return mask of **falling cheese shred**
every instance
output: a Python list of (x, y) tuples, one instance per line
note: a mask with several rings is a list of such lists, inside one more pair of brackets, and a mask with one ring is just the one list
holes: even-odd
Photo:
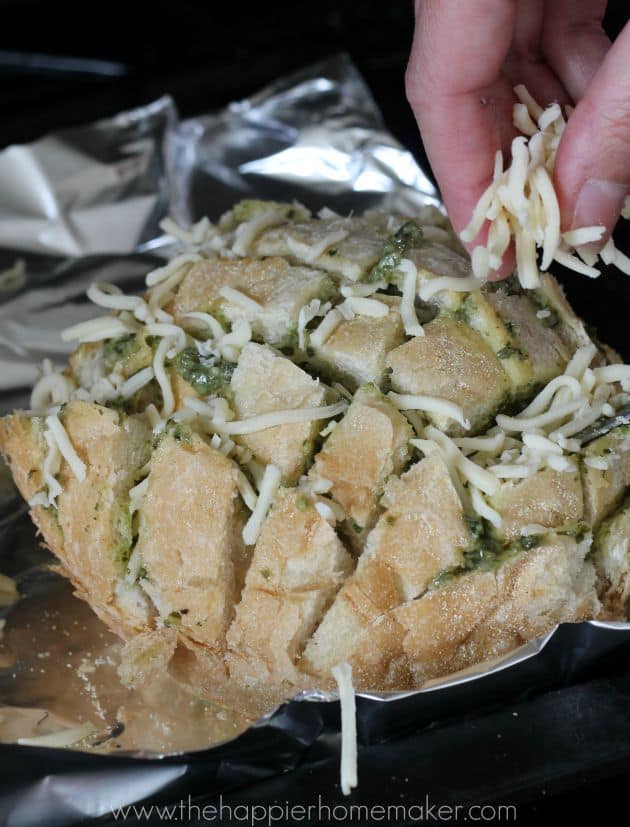
[(341, 788), (344, 795), (349, 795), (358, 784), (358, 777), (357, 762), (358, 757), (356, 723), (356, 705), (354, 689), (352, 681), (352, 669), (349, 663), (340, 663), (332, 668), (332, 674), (337, 684), (341, 711), (341, 731), (342, 735), (341, 752), (340, 781)]

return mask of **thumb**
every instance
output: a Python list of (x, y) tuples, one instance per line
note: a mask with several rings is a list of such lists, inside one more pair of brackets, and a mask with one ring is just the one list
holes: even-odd
[(555, 167), (555, 182), (560, 204), (563, 230), (603, 224), (607, 232), (598, 246), (602, 245), (613, 230), (630, 189), (630, 51), (630, 25), (628, 23), (609, 51), (568, 122), (560, 142)]

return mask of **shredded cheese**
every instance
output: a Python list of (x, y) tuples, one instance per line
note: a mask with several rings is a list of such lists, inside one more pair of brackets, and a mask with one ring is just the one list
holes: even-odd
[(192, 312), (186, 313), (184, 317), (199, 322), (208, 327), (213, 338), (219, 341), (223, 338), (225, 331), (219, 322), (210, 313), (196, 312)]
[(247, 507), (253, 512), (257, 503), (257, 495), (253, 487), (245, 475), (243, 471), (239, 469), (237, 473), (237, 486), (240, 494)]
[[(594, 266), (597, 256), (591, 257), (580, 249), (583, 245), (600, 241), (604, 232), (604, 227), (584, 227), (561, 233), (559, 204), (552, 181), (557, 149), (567, 122), (557, 102), (542, 110), (523, 86), (517, 86), (514, 90), (520, 101), (513, 107), (513, 123), (522, 134), (511, 142), (511, 165), (504, 171), (501, 151), (496, 154), (492, 181), (478, 201), (468, 225), (460, 234), (462, 241), (470, 243), (476, 238), (486, 220), (490, 221), (486, 246), (475, 246), (471, 256), (473, 272), (482, 282), (488, 279), (491, 270), (499, 267), (512, 237), (515, 241), (518, 278), (524, 288), (537, 288), (540, 283), (540, 271), (546, 271), (554, 260), (566, 267), (595, 279), (601, 272)], [(599, 254), (604, 263), (614, 265), (624, 273), (630, 274), (630, 259), (617, 249), (611, 238)], [(537, 247), (543, 252), (539, 271), (537, 260)], [(576, 250), (583, 261), (575, 257)], [(571, 115), (567, 107), (566, 118)]]
[(248, 221), (240, 224), (236, 229), (232, 246), (232, 252), (239, 256), (246, 256), (250, 246), (258, 236), (265, 230), (284, 222), (284, 212), (276, 209), (272, 209), (258, 214)]
[(76, 452), (63, 425), (57, 415), (48, 415), (45, 420), (47, 428), (52, 435), (61, 454), (68, 464), (74, 476), (80, 481), (84, 481), (86, 477), (86, 466)]
[(46, 410), (52, 407), (63, 405), (71, 399), (76, 387), (74, 381), (69, 377), (57, 372), (50, 372), (41, 376), (34, 386), (31, 393), (30, 404), (31, 409), (38, 411)]
[(215, 419), (211, 420), (211, 425), (219, 432), (230, 435), (243, 435), (253, 433), (282, 425), (314, 421), (332, 418), (344, 412), (348, 406), (344, 400), (331, 405), (312, 408), (293, 409), (274, 411), (240, 420), (236, 420), (229, 422), (221, 422)]
[(265, 518), (280, 485), (281, 479), (281, 472), (279, 468), (272, 464), (267, 465), (261, 482), (259, 494), (251, 515), (243, 529), (242, 535), (245, 545), (254, 545), (257, 540)]
[(175, 400), (170, 380), (166, 372), (165, 365), (165, 360), (173, 340), (167, 337), (161, 340), (157, 348), (154, 356), (153, 365), (154, 376), (160, 387), (163, 399), (163, 405), (161, 413), (161, 418), (166, 419), (173, 413), (175, 406)]
[(422, 282), (417, 293), (423, 301), (428, 301), (436, 294), (443, 291), (464, 292), (470, 292), (479, 289), (484, 282), (475, 276), (466, 277), (450, 276), (444, 276), (435, 278)]
[(461, 407), (452, 402), (439, 398), (420, 395), (401, 394), (391, 391), (387, 395), (397, 408), (401, 410), (417, 410), (442, 416), (452, 419), (467, 429), (471, 428), (469, 420), (465, 418)]
[(321, 348), (343, 320), (343, 316), (337, 308), (332, 308), (326, 315), (316, 329), (311, 333), (310, 340), (313, 345)]
[(318, 299), (314, 299), (301, 308), (298, 315), (298, 347), (304, 352), (306, 348), (306, 329), (308, 324), (315, 318), (319, 316), (325, 316), (331, 308), (330, 302), (323, 303)]
[(79, 323), (64, 330), (61, 334), (62, 340), (66, 342), (75, 341), (81, 343), (98, 342), (136, 332), (137, 327), (114, 316), (106, 316)]
[(355, 315), (362, 315), (377, 318), (382, 318), (388, 315), (390, 308), (386, 303), (373, 298), (354, 296), (350, 296), (336, 308), (346, 319), (350, 319)]
[(121, 399), (126, 400), (131, 398), (140, 390), (152, 381), (155, 376), (154, 369), (150, 365), (134, 374), (121, 385), (118, 392)]
[(415, 301), (417, 285), (417, 269), (414, 263), (408, 259), (402, 259), (397, 269), (403, 273), (402, 295), (400, 306), (400, 313), (406, 335), (411, 336), (425, 336), (424, 331), (418, 320), (415, 309)]
[(340, 782), (343, 795), (349, 795), (352, 789), (358, 786), (357, 758), (356, 707), (354, 688), (352, 682), (352, 669), (349, 663), (342, 663), (333, 667), (331, 671), (338, 687), (341, 715), (341, 730), (342, 734), (341, 753)]
[(219, 291), (220, 295), (230, 303), (239, 306), (255, 315), (262, 311), (263, 307), (261, 304), (245, 294), (241, 291), (228, 286), (224, 286)]

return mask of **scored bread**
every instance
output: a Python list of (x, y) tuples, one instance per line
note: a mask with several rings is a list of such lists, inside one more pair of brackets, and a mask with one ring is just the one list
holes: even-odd
[(628, 504), (622, 504), (630, 482), (630, 437), (618, 414), (630, 401), (630, 369), (589, 337), (552, 276), (544, 276), (538, 289), (524, 292), (515, 279), (479, 288), (447, 220), (433, 209), (406, 219), (375, 212), (348, 219), (325, 210), (317, 219), (301, 206), (249, 200), (235, 207), (215, 226), (203, 224), (192, 249), (147, 276), (147, 294), (133, 299), (101, 284), (90, 294), (107, 308), (107, 318), (65, 332), (78, 346), (64, 371), (47, 370), (34, 389), (31, 408), (0, 420), (0, 446), (43, 538), (84, 600), (127, 642), (124, 676), (130, 685), (165, 667), (218, 703), (259, 711), (303, 688), (333, 686), (332, 668), (343, 661), (352, 665), (355, 686), (375, 690), (407, 689), (509, 651), (563, 622), (626, 616), (630, 562)]

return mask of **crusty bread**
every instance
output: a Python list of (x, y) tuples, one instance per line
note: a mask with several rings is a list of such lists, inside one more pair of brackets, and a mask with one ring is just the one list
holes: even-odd
[[(434, 578), (444, 570), (463, 564), (462, 552), (471, 544), (470, 533), (465, 523), (461, 504), (442, 459), (436, 454), (416, 464), (400, 478), (392, 478), (386, 486), (382, 501), (386, 510), (369, 536), (355, 572), (344, 584), (334, 603), (305, 649), (302, 662), (303, 668), (315, 675), (325, 677), (337, 662), (347, 661), (361, 669), (363, 674), (371, 679), (376, 677), (354, 652), (358, 649), (361, 654), (366, 640), (373, 638), (375, 623), (379, 633), (392, 637), (391, 629), (381, 618), (396, 606), (423, 593)], [(379, 659), (374, 656), (371, 669), (386, 673), (389, 668), (391, 650), (383, 650)]]
[(599, 606), (594, 586), (594, 571), (590, 564), (584, 567), (584, 557), (590, 543), (578, 543), (571, 537), (550, 534), (538, 548), (522, 552), (493, 571), (478, 571), (454, 578), (452, 582), (394, 610), (394, 617), (404, 630), (403, 649), (410, 663), (416, 685), (428, 679), (467, 667), (489, 657), (496, 657), (548, 630), (558, 623), (579, 620), (596, 614)]
[[(434, 278), (470, 276), (470, 265), (445, 218), (431, 209), (408, 221), (379, 213), (348, 219), (327, 212), (315, 219), (301, 206), (249, 201), (238, 205), (212, 230), (207, 250), (169, 275), (160, 324), (154, 336), (130, 311), (122, 318), (130, 332), (113, 339), (79, 345), (58, 385), (77, 385), (67, 403), (42, 412), (16, 413), (0, 420), (0, 447), (43, 538), (84, 600), (126, 642), (122, 676), (131, 687), (167, 667), (201, 695), (254, 716), (302, 688), (333, 688), (332, 667), (345, 660), (352, 665), (355, 687), (367, 690), (407, 689), (506, 652), (564, 622), (625, 616), (630, 589), (630, 523), (628, 503), (619, 507), (630, 485), (630, 427), (619, 426), (584, 447), (556, 448), (555, 456), (518, 454), (523, 446), (507, 428), (494, 455), (488, 440), (458, 443), (457, 436), (485, 433), (500, 412), (521, 413), (542, 385), (562, 373), (576, 349), (592, 342), (552, 277), (544, 276), (541, 288), (525, 294), (513, 280), (470, 292), (442, 289), (414, 305), (425, 335), (406, 335), (410, 318), (400, 311), (401, 256), (415, 265), (421, 297)], [(311, 335), (329, 309), (350, 297), (346, 303), (322, 337)], [(420, 398), (413, 411), (399, 411), (391, 391)], [(618, 359), (601, 346), (593, 366)], [(456, 440), (432, 440), (429, 423)], [(125, 382), (146, 368), (142, 388)], [(189, 312), (213, 313), (215, 319), (189, 319)], [(215, 332), (200, 340), (200, 320)], [(94, 389), (105, 382), (111, 393), (101, 398)], [(596, 371), (583, 378), (583, 386), (598, 382)], [(607, 400), (622, 389), (609, 383)]]
[[(357, 315), (351, 319), (342, 321), (324, 343), (312, 346), (313, 354), (309, 360), (315, 368), (331, 379), (341, 381), (351, 390), (355, 390), (363, 384), (372, 383), (381, 388), (384, 384), (387, 370), (386, 359), (388, 352), (404, 341), (404, 331), (399, 313), (392, 309), (388, 314), (380, 318), (376, 318)], [(395, 299), (383, 295), (378, 300), (386, 304), (397, 304)]]
[[(80, 481), (74, 476), (66, 464), (62, 464), (59, 477), (63, 490), (58, 499), (56, 512), (38, 505), (31, 511), (46, 543), (60, 560), (78, 590), (120, 632), (127, 636), (146, 626), (151, 615), (146, 598), (134, 600), (123, 594), (121, 603), (118, 596), (120, 583), (132, 545), (132, 530), (129, 509), (129, 493), (141, 468), (151, 456), (151, 433), (143, 421), (104, 407), (74, 400), (65, 407), (61, 418), (77, 452), (86, 465), (86, 480)], [(3, 420), (1, 448), (8, 457), (21, 493), (29, 500), (42, 486), (41, 470), (45, 451), (42, 435), (43, 424), (40, 418), (16, 414)]]
[[(325, 404), (325, 389), (289, 359), (274, 353), (269, 349), (260, 345), (251, 343), (244, 348), (231, 381), (235, 412), (242, 418), (288, 409), (304, 407), (316, 407)], [(280, 425), (236, 438), (239, 442), (251, 450), (259, 461), (266, 463), (272, 462), (279, 467), (287, 484), (295, 483), (307, 466), (313, 453), (317, 422), (305, 422)]]
[(579, 471), (569, 472), (560, 472), (547, 467), (510, 486), (502, 486), (496, 495), (489, 498), (492, 505), (502, 515), (503, 524), (499, 532), (502, 538), (509, 541), (518, 539), (523, 528), (532, 524), (552, 529), (568, 524), (574, 524), (583, 519), (584, 511), (582, 486)]
[(344, 580), (354, 567), (353, 561), (333, 529), (319, 513), (310, 499), (295, 489), (285, 488), (279, 495), (266, 520), (256, 545), (240, 601), (236, 607), (236, 615), (227, 635), (228, 648), (227, 661), (232, 677), (243, 686), (254, 686), (262, 684), (299, 685), (302, 681), (295, 666), (304, 646)]
[[(251, 322), (255, 334), (264, 340), (279, 346), (294, 344), (299, 310), (312, 299), (319, 298), (324, 301), (334, 296), (336, 292), (331, 277), (322, 271), (301, 267), (291, 266), (284, 258), (272, 257), (263, 260), (257, 259), (236, 260), (224, 259), (212, 259), (199, 262), (188, 271), (174, 299), (170, 308), (178, 321), (185, 324), (185, 314), (194, 310), (201, 310), (212, 313), (226, 319), (232, 324), (240, 320)], [(263, 308), (256, 313), (222, 296), (220, 291), (224, 287), (229, 287), (237, 290), (260, 304)]]
[(351, 525), (345, 524), (346, 533), (351, 542), (359, 535), (365, 541), (365, 530), (371, 528), (375, 520), (379, 502), (386, 480), (402, 471), (409, 456), (409, 440), (412, 435), (411, 427), (402, 414), (372, 384), (361, 388), (355, 395), (346, 413), (330, 435), (317, 455), (309, 474), (313, 479), (322, 478), (331, 482), (331, 495), (342, 507)]
[(250, 558), (240, 534), (246, 517), (238, 495), (235, 466), (221, 453), (207, 444), (196, 434), (183, 432), (164, 435), (152, 457), (148, 477), (148, 485), (141, 508), (136, 548), (146, 572), (144, 585), (163, 615), (191, 638), (212, 647), (223, 648), (227, 628), (232, 618), (234, 604), (240, 592)]
[[(509, 394), (510, 384), (500, 360), (478, 334), (463, 322), (454, 317), (443, 316), (438, 318), (424, 326), (424, 336), (415, 337), (388, 353), (387, 363), (391, 371), (391, 382), (393, 390), (406, 394), (419, 394), (446, 399), (459, 405), (475, 433), (487, 425), (495, 412), (503, 406)], [(462, 426), (445, 417), (433, 414), (429, 417), (435, 425), (450, 434), (463, 434)]]
[(596, 529), (600, 524), (622, 500), (624, 493), (630, 484), (630, 426), (620, 426), (589, 444), (584, 451), (585, 457), (604, 457), (609, 465), (606, 471), (582, 463), (582, 476), (584, 491), (584, 508), (586, 521)]
[(598, 590), (603, 606), (603, 616), (610, 619), (616, 619), (627, 614), (630, 591), (630, 501), (627, 497), (622, 507), (601, 525), (595, 536), (593, 560), (598, 578)]

